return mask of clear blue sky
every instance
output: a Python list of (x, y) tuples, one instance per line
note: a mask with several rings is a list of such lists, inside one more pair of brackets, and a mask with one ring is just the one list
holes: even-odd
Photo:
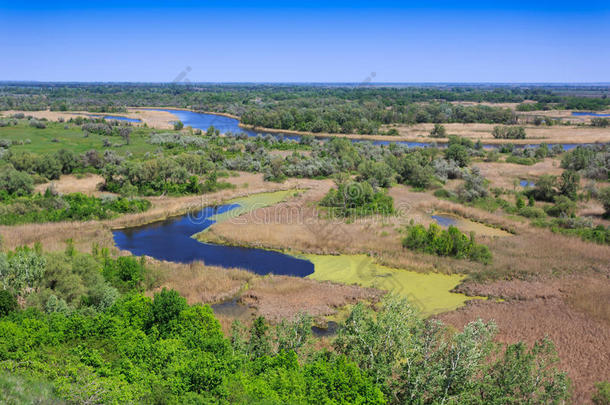
[(192, 82), (246, 81), (267, 82), (360, 82), (375, 73), (372, 82), (610, 82), (610, 1), (437, 1), (433, 2), (349, 1), (182, 1), (37, 1), (23, 2), (0, 0), (0, 80), (77, 81), (172, 81), (187, 67), (192, 68), (185, 77)]

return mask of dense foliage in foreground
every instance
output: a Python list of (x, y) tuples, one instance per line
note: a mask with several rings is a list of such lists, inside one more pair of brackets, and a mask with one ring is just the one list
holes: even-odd
[(131, 257), (112, 258), (103, 250), (94, 249), (92, 254), (77, 253), (69, 242), (65, 252), (46, 253), (36, 249), (22, 248), (0, 255), (0, 390), (10, 398), (42, 398), (47, 401), (74, 403), (139, 403), (176, 404), (180, 403), (359, 404), (407, 403), (412, 404), (494, 404), (517, 403), (560, 404), (568, 397), (568, 382), (565, 374), (557, 370), (557, 357), (550, 341), (540, 341), (530, 349), (520, 343), (505, 347), (494, 343), (495, 326), (478, 321), (467, 325), (462, 332), (455, 332), (437, 321), (424, 319), (404, 300), (389, 296), (375, 308), (360, 304), (355, 306), (345, 322), (341, 323), (336, 338), (322, 351), (312, 337), (312, 319), (305, 314), (272, 326), (259, 317), (248, 327), (234, 322), (230, 338), (225, 337), (209, 305), (189, 305), (176, 291), (163, 289), (150, 298), (140, 293), (152, 287), (150, 271), (144, 261)]
[(130, 402), (165, 403), (291, 403), (363, 404), (402, 403), (422, 404), (445, 403), (476, 404), (532, 401), (539, 404), (561, 403), (567, 396), (566, 376), (555, 369), (557, 361), (551, 342), (541, 341), (529, 350), (522, 344), (511, 345), (497, 357), (499, 347), (492, 342), (495, 331), (493, 324), (471, 323), (462, 333), (452, 334), (438, 322), (421, 320), (415, 311), (403, 302), (389, 299), (376, 315), (360, 304), (356, 307), (340, 330), (332, 351), (313, 352), (308, 344), (311, 323), (302, 317), (293, 322), (285, 322), (272, 329), (259, 317), (248, 332), (235, 325), (232, 340), (224, 337), (209, 306), (190, 305), (174, 291), (163, 290), (152, 299), (139, 295), (127, 295), (103, 312), (43, 313), (31, 310), (11, 314), (0, 321), (0, 366), (5, 371), (31, 378), (51, 380), (56, 395), (72, 403), (93, 402), (97, 403)]

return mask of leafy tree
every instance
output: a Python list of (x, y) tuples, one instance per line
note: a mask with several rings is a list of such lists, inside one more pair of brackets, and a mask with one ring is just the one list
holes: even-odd
[(5, 290), (0, 290), (0, 318), (7, 315), (12, 312), (18, 308), (17, 300), (9, 291)]
[(573, 200), (577, 199), (577, 192), (580, 186), (580, 177), (577, 172), (571, 170), (567, 170), (562, 173), (559, 183), (559, 193)]
[(6, 259), (3, 253), (0, 253), (0, 279), (3, 289), (8, 289), (14, 291), (18, 294), (26, 287), (34, 287), (37, 282), (41, 279), (45, 271), (46, 259), (39, 253), (31, 249), (24, 247), (11, 252)]
[(531, 192), (536, 200), (547, 201), (553, 201), (556, 194), (555, 188), (557, 184), (557, 177), (550, 175), (541, 175), (536, 181), (535, 188)]
[(553, 216), (573, 216), (575, 213), (577, 207), (575, 202), (566, 196), (561, 195), (554, 198), (554, 204), (546, 209), (547, 214)]
[(0, 193), (3, 191), (10, 195), (23, 196), (31, 194), (34, 188), (32, 177), (28, 174), (17, 170), (10, 164), (0, 168)]
[(184, 127), (184, 123), (183, 125), (182, 121), (178, 121), (174, 122), (174, 130), (182, 130)]
[(267, 333), (268, 327), (263, 317), (259, 317), (255, 319), (250, 330), (250, 337), (248, 347), (248, 352), (251, 358), (256, 358), (261, 357), (270, 354), (271, 350), (270, 340)]
[(446, 136), (446, 131), (445, 127), (441, 124), (435, 124), (433, 128), (430, 133), (431, 138), (432, 137), (443, 138)]
[(368, 160), (358, 165), (359, 178), (358, 176), (359, 181), (366, 181), (375, 187), (381, 187), (386, 188), (391, 186), (395, 175), (391, 167), (386, 162), (376, 162)]
[(458, 144), (453, 144), (448, 147), (445, 151), (445, 158), (448, 160), (452, 160), (456, 162), (460, 167), (467, 167), (470, 161), (470, 156), (468, 150), (465, 146)]
[(152, 305), (152, 315), (154, 324), (159, 330), (163, 336), (169, 336), (169, 332), (176, 327), (177, 322), (181, 312), (187, 308), (186, 300), (180, 296), (178, 292), (174, 290), (169, 290), (164, 288), (161, 292), (155, 293)]
[(61, 172), (64, 174), (70, 174), (78, 165), (78, 161), (76, 157), (72, 151), (65, 149), (61, 149), (56, 153), (56, 157), (61, 167)]
[(480, 198), (488, 196), (487, 184), (487, 180), (480, 174), (480, 170), (476, 167), (471, 168), (473, 169), (463, 171), (464, 183), (459, 187), (458, 193), (461, 198), (466, 201), (473, 201)]

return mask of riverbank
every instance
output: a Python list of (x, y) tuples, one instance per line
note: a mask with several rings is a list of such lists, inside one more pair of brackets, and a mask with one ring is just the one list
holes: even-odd
[[(397, 124), (383, 126), (381, 130), (395, 129), (399, 135), (375, 135), (323, 133), (257, 127), (239, 122), (239, 117), (228, 113), (196, 111), (188, 108), (172, 107), (128, 107), (128, 113), (124, 114), (120, 113), (113, 115), (142, 120), (131, 124), (137, 126), (147, 126), (153, 128), (166, 130), (173, 129), (173, 123), (180, 118), (168, 111), (157, 111), (161, 109), (173, 110), (212, 115), (237, 120), (236, 128), (263, 134), (281, 134), (297, 136), (312, 136), (318, 139), (339, 138), (344, 138), (356, 141), (387, 142), (397, 142), (429, 144), (446, 144), (450, 140), (446, 137), (440, 138), (431, 137), (430, 132), (435, 124), (428, 123), (411, 125)], [(480, 140), (487, 145), (499, 145), (506, 144), (525, 145), (545, 143), (550, 144), (585, 144), (606, 143), (610, 142), (610, 128), (601, 128), (589, 126), (579, 121), (579, 125), (562, 125), (546, 126), (524, 125), (527, 135), (526, 139), (497, 139), (493, 137), (492, 132), (496, 124), (466, 123), (444, 123), (448, 134), (468, 138), (475, 142)], [(102, 114), (81, 111), (67, 112), (60, 112), (48, 111), (5, 111), (5, 115), (20, 113), (38, 118), (44, 118), (55, 121), (61, 118), (67, 119), (82, 116), (94, 117)]]

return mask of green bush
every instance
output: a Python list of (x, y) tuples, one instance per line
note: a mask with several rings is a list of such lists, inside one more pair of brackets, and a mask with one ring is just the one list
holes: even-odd
[(509, 127), (505, 126), (495, 126), (493, 129), (492, 134), (494, 138), (503, 139), (526, 139), (526, 133), (524, 128), (520, 126), (513, 126)]
[(0, 317), (5, 316), (17, 309), (18, 306), (16, 298), (10, 292), (6, 290), (0, 290)]
[(427, 230), (422, 224), (414, 225), (412, 224), (406, 227), (406, 235), (402, 241), (403, 247), (416, 251), (420, 251), (441, 256), (448, 256), (460, 259), (468, 259), (486, 264), (491, 263), (492, 257), (488, 247), (484, 245), (476, 244), (474, 240), (474, 233), (469, 237), (459, 231), (456, 227), (452, 226), (445, 230), (436, 224), (432, 223)]
[(593, 396), (592, 400), (595, 405), (610, 405), (610, 381), (598, 382), (600, 383), (595, 384), (596, 391)]
[(25, 196), (31, 194), (34, 188), (32, 177), (28, 174), (17, 170), (10, 164), (0, 168), (0, 201), (12, 195), (17, 196)]
[(30, 223), (54, 222), (71, 220), (75, 221), (98, 220), (113, 218), (118, 214), (144, 212), (152, 205), (149, 201), (140, 199), (132, 199), (121, 197), (109, 197), (99, 198), (78, 193), (56, 196), (46, 192), (45, 196), (39, 194), (32, 196), (7, 199), (5, 204), (0, 205), (0, 224), (10, 225)]
[(538, 207), (527, 206), (518, 210), (518, 214), (527, 218), (545, 218), (546, 214), (544, 210)]
[(506, 163), (510, 163), (530, 166), (535, 164), (536, 162), (537, 164), (537, 159), (529, 157), (516, 156), (512, 155), (506, 158)]
[(367, 182), (337, 182), (337, 189), (331, 189), (320, 202), (320, 206), (328, 207), (331, 215), (336, 215), (340, 217), (358, 217), (370, 215), (389, 215), (394, 212), (393, 201), (392, 197), (381, 191), (374, 191), (372, 186)]

